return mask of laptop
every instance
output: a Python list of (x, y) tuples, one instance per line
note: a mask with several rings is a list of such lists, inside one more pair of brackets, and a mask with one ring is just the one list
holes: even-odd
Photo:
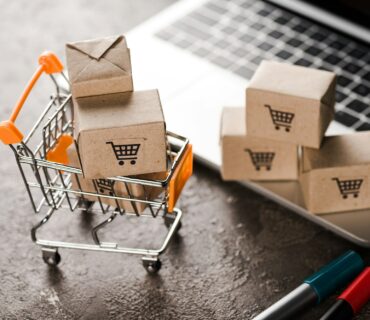
[[(329, 127), (327, 135), (341, 134), (370, 129), (370, 5), (367, 1), (353, 0), (324, 1), (314, 0), (301, 1), (295, 0), (264, 1), (260, 0), (179, 0), (164, 11), (131, 31), (127, 36), (131, 49), (135, 85), (137, 89), (159, 88), (168, 129), (188, 137), (193, 145), (196, 159), (218, 171), (221, 164), (219, 141), (220, 115), (224, 106), (245, 106), (245, 89), (256, 68), (263, 59), (282, 61), (298, 65), (334, 71), (338, 76), (337, 83), (335, 120)], [(244, 185), (292, 210), (304, 217), (361, 246), (370, 248), (370, 210), (314, 215), (306, 210), (298, 182), (263, 182), (241, 181)]]

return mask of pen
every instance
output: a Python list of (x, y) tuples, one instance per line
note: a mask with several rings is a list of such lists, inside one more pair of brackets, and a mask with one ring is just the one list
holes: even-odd
[(353, 318), (355, 314), (359, 312), (363, 305), (369, 301), (370, 297), (370, 267), (367, 267), (349, 286), (337, 299), (336, 303), (319, 319), (322, 320), (349, 320)]
[(254, 318), (253, 320), (278, 320), (291, 319), (300, 312), (311, 306), (318, 304), (337, 289), (347, 284), (357, 276), (364, 269), (364, 263), (360, 255), (353, 251), (349, 251), (341, 256), (320, 269), (320, 270), (304, 280), (302, 284), (294, 290), (270, 307)]

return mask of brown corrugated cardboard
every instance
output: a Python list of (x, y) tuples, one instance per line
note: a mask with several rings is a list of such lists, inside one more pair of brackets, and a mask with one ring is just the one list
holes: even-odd
[(222, 165), (221, 173), (224, 180), (241, 180), (245, 179), (258, 180), (295, 180), (298, 176), (298, 164), (297, 147), (291, 144), (251, 136), (246, 134), (245, 117), (245, 112), (244, 108), (224, 108), (222, 116), (221, 131)]
[(78, 142), (79, 150), (84, 177), (93, 179), (115, 176), (125, 176), (158, 172), (163, 172), (167, 170), (166, 147), (166, 138), (165, 123), (159, 96), (157, 89), (156, 90), (140, 91), (88, 97), (74, 99), (74, 106), (77, 120), (75, 126), (75, 136)]
[(300, 180), (305, 202), (308, 210), (314, 213), (325, 213), (370, 208), (369, 178), (370, 172), (370, 150), (368, 146), (370, 139), (370, 133), (364, 132), (340, 136), (325, 137), (321, 149), (317, 150), (310, 148), (303, 148), (302, 161)]
[(72, 43), (66, 44), (66, 54), (68, 71), (71, 84), (72, 93), (75, 98), (96, 95), (133, 91), (132, 72), (131, 68), (130, 53), (124, 36), (113, 36), (109, 37)]
[[(80, 175), (71, 174), (72, 190), (95, 193), (99, 193), (105, 195), (111, 195), (112, 193), (119, 197), (133, 197), (133, 198), (145, 200), (145, 199), (152, 200), (156, 198), (163, 192), (162, 188), (143, 186), (138, 184), (126, 183), (104, 179), (99, 179), (93, 180), (84, 178)], [(135, 206), (139, 214), (148, 206), (144, 203), (124, 201), (125, 200), (118, 200), (119, 206), (129, 212), (135, 212)], [(79, 159), (75, 144), (72, 144), (67, 150), (68, 159), (69, 161), (68, 165), (77, 168), (81, 168)], [(140, 179), (159, 180), (165, 180), (167, 173), (165, 172), (134, 176), (136, 178)], [(101, 202), (117, 208), (117, 204), (116, 200), (101, 197)], [(91, 201), (99, 201), (96, 196), (83, 195), (85, 199)]]
[(323, 137), (328, 126), (334, 115), (335, 93), (336, 78), (335, 73), (286, 64), (268, 61), (263, 61), (252, 78), (246, 92), (247, 106), (247, 118), (248, 135), (257, 136), (314, 148), (319, 148)]

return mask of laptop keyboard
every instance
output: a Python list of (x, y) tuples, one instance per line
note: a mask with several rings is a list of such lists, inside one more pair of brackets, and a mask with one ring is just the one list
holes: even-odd
[(359, 131), (370, 130), (370, 48), (350, 38), (266, 2), (253, 0), (230, 1), (224, 0), (211, 0), (192, 12), (156, 33), (156, 37), (171, 43), (236, 74), (249, 80), (260, 63), (264, 59), (284, 61), (299, 65), (333, 71), (337, 74), (336, 110), (335, 119), (342, 124)]

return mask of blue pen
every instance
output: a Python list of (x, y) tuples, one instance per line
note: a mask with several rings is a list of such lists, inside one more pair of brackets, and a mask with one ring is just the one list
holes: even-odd
[(354, 251), (349, 251), (322, 268), (317, 272), (306, 279), (304, 281), (301, 285), (270, 307), (251, 320), (279, 320), (294, 319), (295, 316), (307, 308), (318, 304), (328, 296), (333, 293), (339, 288), (344, 286), (356, 277), (364, 268), (364, 262), (360, 256)]

